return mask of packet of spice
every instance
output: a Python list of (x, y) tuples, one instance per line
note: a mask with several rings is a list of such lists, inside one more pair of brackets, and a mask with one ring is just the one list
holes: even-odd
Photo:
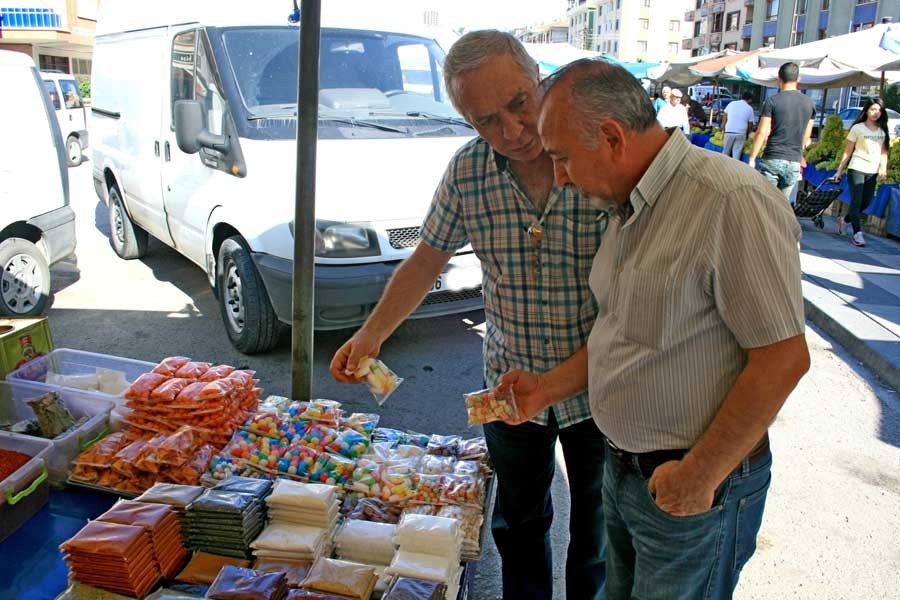
[(75, 422), (72, 416), (62, 403), (61, 399), (56, 392), (49, 392), (43, 396), (25, 401), (35, 413), (44, 437), (52, 440), (74, 426)]

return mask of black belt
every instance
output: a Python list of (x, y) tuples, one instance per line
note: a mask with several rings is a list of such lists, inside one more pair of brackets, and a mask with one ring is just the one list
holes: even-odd
[[(632, 470), (645, 479), (649, 479), (656, 468), (666, 462), (680, 460), (687, 454), (688, 450), (664, 450), (641, 453), (633, 453), (620, 449), (607, 438), (607, 444), (613, 457), (624, 466)], [(748, 461), (753, 464), (763, 457), (769, 449), (769, 439), (767, 433), (747, 456)]]

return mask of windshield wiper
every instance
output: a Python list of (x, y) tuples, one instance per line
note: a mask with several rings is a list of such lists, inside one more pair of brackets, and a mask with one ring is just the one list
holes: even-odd
[(472, 125), (460, 118), (446, 116), (420, 111), (407, 111), (406, 116), (424, 118), (441, 122), (453, 125), (466, 127), (472, 129), (474, 129)]
[[(319, 115), (318, 120), (346, 124), (351, 126), (368, 127), (377, 129), (389, 132), (407, 134), (409, 133), (408, 129), (396, 127), (379, 123), (372, 121), (358, 119), (354, 117), (344, 117), (333, 115)], [(283, 119), (296, 119), (297, 115), (296, 111), (289, 113), (273, 113), (252, 115), (247, 118), (251, 121), (260, 120)]]

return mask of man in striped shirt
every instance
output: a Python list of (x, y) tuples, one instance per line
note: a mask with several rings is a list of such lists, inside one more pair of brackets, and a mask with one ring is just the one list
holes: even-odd
[(512, 371), (502, 381), (513, 388), (526, 417), (588, 381), (593, 417), (608, 439), (603, 490), (608, 546), (608, 599), (731, 598), (742, 567), (753, 553), (770, 479), (771, 458), (766, 428), (809, 366), (799, 268), (799, 225), (777, 189), (743, 163), (691, 146), (679, 131), (661, 129), (641, 85), (622, 68), (600, 61), (577, 61), (547, 81), (539, 123), (543, 145), (553, 159), (557, 183), (578, 185), (597, 205), (613, 208), (614, 215), (592, 266), (591, 285), (600, 309), (587, 346), (587, 363), (569, 360), (541, 375)]
[[(369, 319), (335, 354), (330, 371), (338, 381), (358, 383), (344, 371), (353, 371), (361, 356), (377, 357), (383, 342), (419, 303), (456, 251), (470, 243), (482, 264), (486, 324), (484, 343), (485, 381), (493, 388), (510, 369), (544, 372), (573, 356), (587, 356), (584, 347), (597, 313), (587, 278), (606, 222), (606, 213), (592, 206), (576, 188), (554, 185), (552, 161), (544, 152), (537, 133), (538, 68), (515, 37), (494, 30), (468, 33), (453, 45), (444, 63), (445, 86), (455, 106), (481, 136), (464, 145), (454, 157), (438, 187), (416, 250), (397, 270)], [(485, 424), (484, 431), (498, 483), (498, 495), (492, 518), (492, 533), (501, 556), (504, 599), (551, 599), (553, 578), (549, 534), (553, 513), (550, 492), (555, 466), (555, 446), (558, 438), (563, 450), (571, 495), (570, 534), (566, 573), (566, 597), (581, 600), (602, 599), (605, 578), (603, 509), (601, 501), (603, 437), (591, 417), (585, 382), (565, 400), (514, 427), (501, 422)]]

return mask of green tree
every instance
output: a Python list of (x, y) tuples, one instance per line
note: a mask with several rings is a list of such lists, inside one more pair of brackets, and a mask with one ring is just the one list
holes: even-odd
[(900, 83), (894, 83), (885, 88), (884, 100), (887, 107), (896, 110), (900, 111)]
[(816, 165), (816, 169), (836, 170), (843, 152), (847, 133), (844, 128), (842, 120), (836, 115), (830, 115), (827, 120), (820, 136), (819, 141), (809, 146), (805, 152), (805, 157), (808, 162)]

